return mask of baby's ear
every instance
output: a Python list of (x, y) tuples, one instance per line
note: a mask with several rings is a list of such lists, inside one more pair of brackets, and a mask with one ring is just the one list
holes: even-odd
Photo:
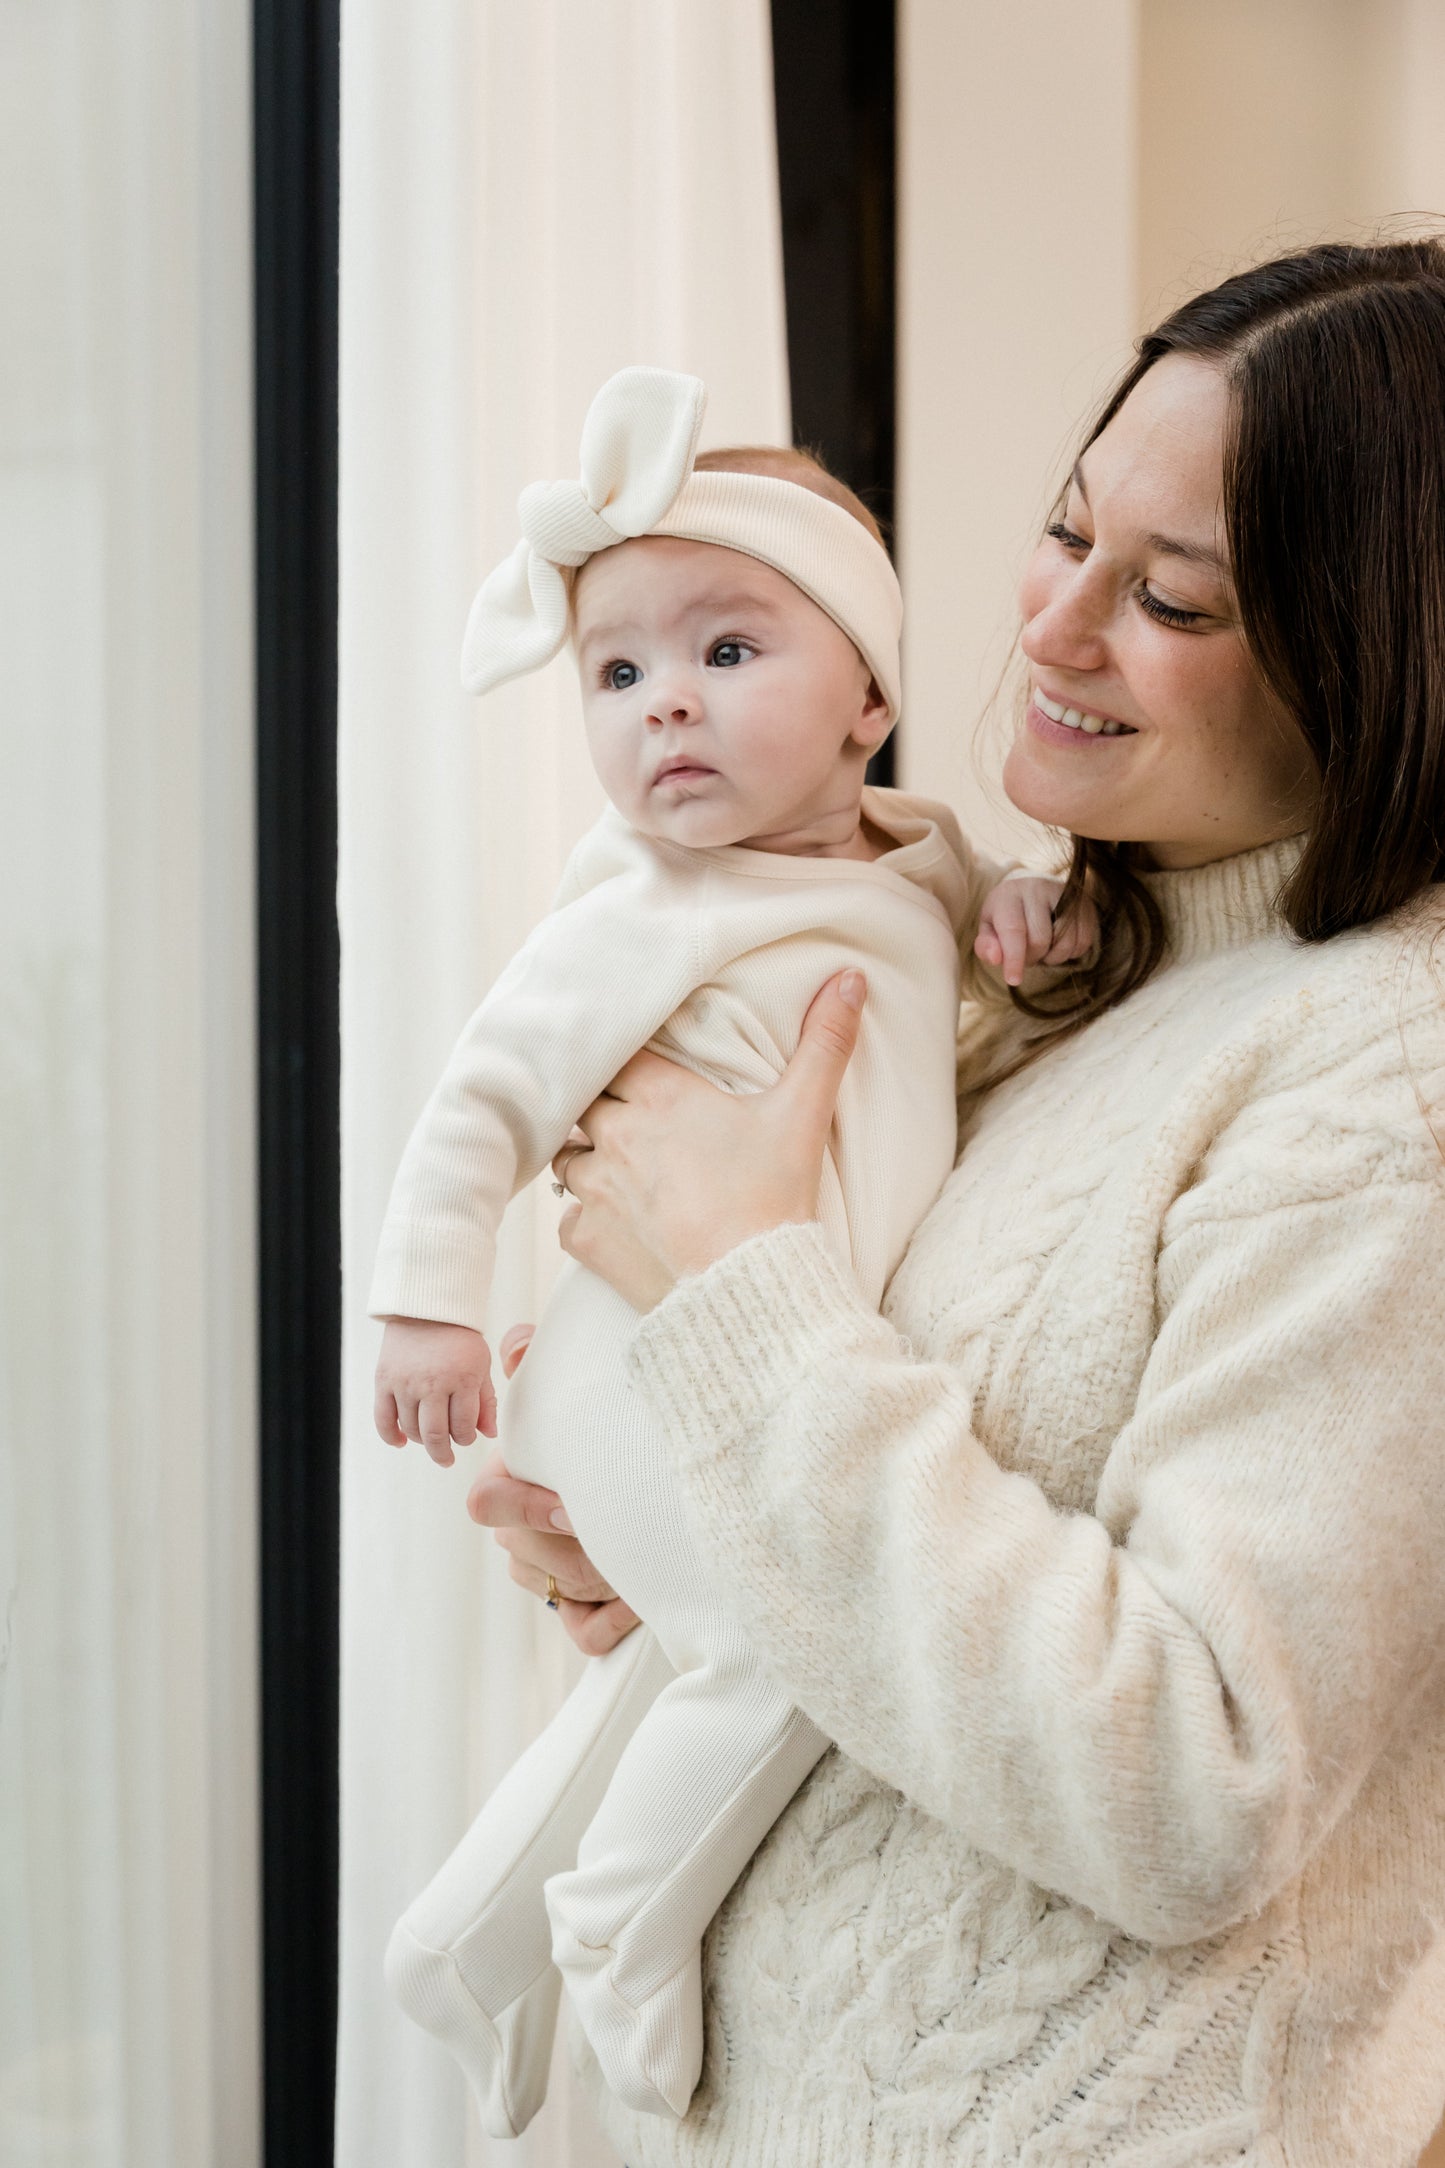
[(870, 675), (859, 716), (850, 734), (854, 742), (871, 753), (875, 752), (888, 736), (892, 726), (886, 697), (881, 691), (875, 678)]

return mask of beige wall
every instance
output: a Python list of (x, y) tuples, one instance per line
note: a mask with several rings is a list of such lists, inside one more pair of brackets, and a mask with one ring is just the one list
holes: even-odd
[(975, 777), (975, 727), (1010, 650), (1013, 585), (1076, 423), (1125, 355), (1135, 316), (1137, 33), (1135, 0), (1014, 0), (1005, 8), (974, 0), (904, 0), (900, 12), (900, 566), (908, 602), (902, 772), (908, 786), (955, 801), (974, 827), (997, 839), (1007, 828), (998, 798), (981, 791)]
[(1006, 696), (979, 728), (1012, 641), (1012, 585), (1079, 427), (1146, 322), (1243, 261), (1327, 234), (1355, 236), (1402, 214), (1445, 214), (1445, 0), (1165, 0), (1096, 0), (1085, 10), (1061, 0), (901, 0), (900, 557), (908, 607), (902, 780), (954, 801), (979, 833), (1006, 846), (1025, 834), (991, 781), (1009, 722)]
[(1206, 11), (1189, 0), (1144, 0), (1139, 12), (1138, 253), (1140, 318), (1145, 321), (1241, 261), (1328, 234), (1352, 238), (1410, 213), (1445, 213), (1445, 5), (1436, 0), (1214, 0)]

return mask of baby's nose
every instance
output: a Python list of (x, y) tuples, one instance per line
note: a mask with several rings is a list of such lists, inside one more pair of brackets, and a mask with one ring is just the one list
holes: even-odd
[(686, 725), (701, 719), (702, 703), (699, 697), (688, 690), (675, 685), (669, 688), (659, 688), (658, 696), (649, 709), (649, 719), (660, 726), (665, 724)]

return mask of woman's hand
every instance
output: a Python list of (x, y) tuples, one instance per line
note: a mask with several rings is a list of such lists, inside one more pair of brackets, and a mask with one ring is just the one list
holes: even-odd
[(755, 1234), (815, 1217), (820, 1177), (839, 1087), (857, 1038), (866, 985), (861, 971), (849, 970), (827, 982), (808, 1009), (793, 1059), (775, 1086), (761, 1093), (728, 1095), (675, 1064), (645, 1051), (633, 1058), (579, 1122), (585, 1143), (566, 1143), (553, 1161), (554, 1173), (576, 1199), (558, 1231), (564, 1250), (606, 1280), (638, 1310), (649, 1310), (684, 1276), (695, 1274)]
[[(558, 1589), (558, 1613), (565, 1630), (584, 1655), (605, 1655), (639, 1623), (636, 1614), (600, 1577), (576, 1539), (557, 1493), (511, 1476), (499, 1451), (490, 1457), (468, 1495), (468, 1511), (475, 1521), (494, 1530), (496, 1540), (509, 1554), (511, 1578), (532, 1593), (545, 1598), (549, 1574)], [(512, 1377), (534, 1332), (530, 1324), (511, 1327), (501, 1341), (499, 1353), (505, 1377)]]

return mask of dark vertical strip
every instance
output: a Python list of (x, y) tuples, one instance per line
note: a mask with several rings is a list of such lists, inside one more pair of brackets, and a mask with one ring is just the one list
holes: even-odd
[(265, 2168), (331, 2168), (337, 1986), (340, 1329), (338, 932), (336, 917), (337, 321), (340, 0), (254, 0), (254, 120), (260, 1256), (262, 1818)]
[[(790, 371), (795, 440), (818, 451), (863, 497), (888, 527), (894, 504), (896, 413), (896, 36), (894, 0), (772, 0), (775, 93)], [(870, 770), (872, 781), (892, 781), (894, 751), (890, 741)]]

